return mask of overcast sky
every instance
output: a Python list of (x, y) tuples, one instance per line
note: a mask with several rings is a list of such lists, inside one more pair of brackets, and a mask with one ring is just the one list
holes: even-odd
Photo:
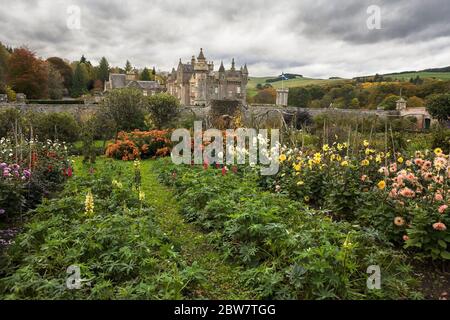
[[(59, 56), (71, 60), (78, 60), (82, 54), (95, 63), (104, 55), (112, 65), (124, 66), (128, 58), (135, 67), (154, 66), (160, 70), (169, 70), (178, 63), (179, 58), (187, 61), (203, 47), (206, 58), (215, 62), (217, 69), (222, 59), (228, 68), (233, 56), (238, 66), (247, 63), (251, 76), (275, 75), (284, 72), (300, 73), (306, 76), (327, 78), (331, 76), (351, 77), (362, 75), (395, 71), (413, 70), (450, 65), (450, 0), (216, 0), (115, 0), (111, 1), (91, 0), (0, 0), (0, 41), (11, 46), (27, 46), (41, 57)], [(370, 5), (378, 5), (381, 10), (381, 29), (368, 30), (367, 21), (372, 15), (366, 12)], [(68, 28), (67, 24), (74, 26), (76, 14), (68, 14), (68, 8), (74, 5), (80, 8), (80, 29)]]

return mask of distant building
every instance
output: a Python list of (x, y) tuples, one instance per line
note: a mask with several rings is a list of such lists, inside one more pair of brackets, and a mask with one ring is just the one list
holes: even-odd
[(276, 92), (276, 105), (280, 106), (284, 106), (284, 107), (288, 106), (288, 97), (289, 89), (281, 88), (283, 89), (277, 89)]
[(104, 91), (106, 92), (114, 89), (127, 88), (135, 88), (141, 90), (144, 96), (150, 96), (155, 94), (161, 92), (163, 88), (160, 85), (157, 81), (146, 81), (138, 80), (138, 76), (136, 72), (130, 72), (126, 74), (109, 74), (109, 81), (106, 81), (104, 85)]
[(179, 99), (181, 105), (206, 105), (212, 100), (236, 100), (241, 101), (244, 105), (246, 102), (246, 89), (248, 81), (248, 71), (246, 65), (237, 70), (233, 58), (230, 70), (225, 70), (223, 63), (221, 63), (219, 70), (214, 72), (214, 62), (208, 62), (205, 57), (202, 48), (197, 58), (193, 55), (190, 63), (182, 63), (180, 59), (177, 69), (173, 68), (167, 79), (167, 92)]

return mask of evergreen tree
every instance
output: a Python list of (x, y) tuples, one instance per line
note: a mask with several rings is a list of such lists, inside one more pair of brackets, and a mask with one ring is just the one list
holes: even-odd
[(76, 66), (73, 77), (73, 82), (72, 86), (71, 95), (74, 97), (79, 97), (85, 93), (87, 92), (88, 73), (86, 67), (84, 63), (78, 63)]
[(131, 72), (133, 68), (129, 60), (127, 60), (126, 63), (125, 67), (125, 71), (126, 73)]
[(156, 72), (155, 67), (153, 67), (152, 72), (153, 80), (157, 81), (156, 80)]
[(108, 80), (109, 76), (109, 64), (106, 58), (104, 57), (102, 57), (99, 64), (98, 73), (98, 79), (104, 82)]
[(145, 67), (142, 72), (141, 75), (141, 80), (144, 81), (150, 81), (151, 79), (150, 71)]
[(87, 60), (86, 59), (84, 55), (83, 54), (80, 60), (80, 63), (86, 63)]

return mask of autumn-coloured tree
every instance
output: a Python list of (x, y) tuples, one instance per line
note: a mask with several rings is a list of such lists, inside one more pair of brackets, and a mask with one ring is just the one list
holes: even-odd
[(260, 90), (256, 96), (254, 96), (253, 101), (254, 103), (267, 104), (275, 104), (276, 100), (276, 90), (273, 88), (265, 88), (267, 89)]
[(47, 59), (47, 63), (48, 62), (59, 71), (64, 80), (63, 82), (64, 86), (66, 89), (70, 89), (72, 85), (72, 83), (73, 71), (69, 64), (62, 59), (58, 57), (52, 57)]
[(64, 93), (64, 87), (63, 82), (64, 80), (59, 71), (53, 65), (49, 63), (48, 66), (48, 94), (50, 99), (52, 99), (57, 100), (62, 98)]
[(26, 48), (22, 47), (14, 50), (8, 62), (8, 77), (7, 75), (8, 82), (14, 91), (21, 93), (25, 93), (27, 97), (33, 99), (46, 98), (48, 90), (48, 71), (46, 62), (43, 61), (35, 56), (35, 54)]

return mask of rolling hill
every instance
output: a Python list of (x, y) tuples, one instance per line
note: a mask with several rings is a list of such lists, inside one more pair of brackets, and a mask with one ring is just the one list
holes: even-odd
[[(283, 81), (270, 82), (269, 84), (273, 86), (273, 87), (277, 89), (283, 86), (286, 88), (298, 87), (310, 85), (321, 85), (326, 84), (332, 82), (342, 81), (344, 79), (316, 79), (301, 77), (296, 78)], [(247, 91), (250, 96), (255, 96), (258, 90), (256, 88), (257, 84), (263, 84), (261, 85), (267, 84), (266, 80), (276, 78), (276, 76), (271, 76), (273, 77), (267, 76), (269, 77), (249, 77), (249, 83), (248, 81)]]

